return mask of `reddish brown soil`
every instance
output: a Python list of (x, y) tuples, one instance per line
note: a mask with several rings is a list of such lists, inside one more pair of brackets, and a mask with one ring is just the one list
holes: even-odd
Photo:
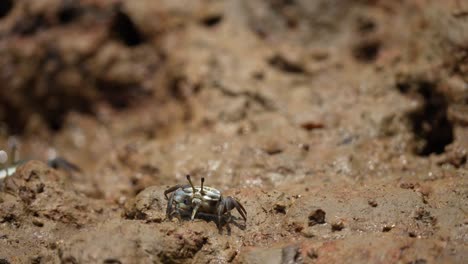
[[(184, 1), (180, 0), (37, 0), (1, 0), (0, 11), (0, 148), (5, 149), (14, 136), (20, 143), (20, 156), (33, 159), (0, 184), (0, 263), (420, 263), (466, 263), (468, 254), (468, 5), (465, 1), (413, 0), (409, 1), (269, 0)], [(238, 199), (249, 213), (245, 225), (234, 210), (234, 221), (218, 230), (215, 221), (166, 219), (164, 189), (184, 181), (187, 173), (197, 180), (205, 176), (206, 184)], [(82, 167), (82, 172), (69, 173), (47, 167), (43, 162), (51, 150)]]

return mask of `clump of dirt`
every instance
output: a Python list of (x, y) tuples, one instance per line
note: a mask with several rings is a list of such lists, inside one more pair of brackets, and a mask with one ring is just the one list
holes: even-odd
[[(466, 208), (468, 180), (468, 74), (468, 6), (460, 1), (314, 1), (242, 0), (210, 1), (146, 0), (34, 1), (18, 0), (0, 2), (0, 147), (19, 141), (20, 156), (44, 161), (57, 154), (82, 168), (78, 171), (56, 170), (36, 160), (18, 167), (16, 173), (0, 181), (0, 263), (341, 263), (345, 262), (462, 263), (468, 258)], [(167, 217), (164, 191), (177, 184), (185, 184), (187, 173), (197, 182), (204, 176), (206, 185), (219, 189), (224, 196), (234, 196), (247, 210), (247, 222), (233, 209), (232, 218), (219, 226), (216, 219), (198, 217), (193, 221)]]

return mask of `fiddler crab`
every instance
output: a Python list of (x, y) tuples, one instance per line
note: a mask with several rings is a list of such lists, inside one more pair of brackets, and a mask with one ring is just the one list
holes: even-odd
[[(239, 213), (245, 222), (247, 219), (247, 212), (240, 202), (231, 196), (223, 197), (220, 191), (212, 187), (204, 186), (204, 178), (201, 178), (201, 186), (194, 186), (189, 175), (185, 176), (190, 184), (188, 185), (179, 184), (169, 188), (163, 193), (168, 201), (166, 212), (166, 216), (171, 220), (174, 215), (181, 216), (191, 216), (192, 221), (197, 215), (211, 217), (216, 217), (218, 221), (218, 226), (220, 226), (222, 217), (226, 216), (230, 219), (231, 216), (230, 211), (236, 208)], [(171, 193), (169, 197), (167, 195)]]
[[(18, 156), (18, 148), (17, 143), (14, 142), (10, 144), (10, 151), (11, 155), (9, 157), (6, 151), (0, 149), (0, 181), (5, 178), (9, 176), (14, 174), (19, 166), (25, 164), (28, 160), (19, 160)], [(79, 167), (65, 159), (60, 157), (56, 157), (55, 152), (53, 152), (47, 161), (48, 166), (55, 169), (60, 169), (69, 172), (81, 172), (81, 169)]]

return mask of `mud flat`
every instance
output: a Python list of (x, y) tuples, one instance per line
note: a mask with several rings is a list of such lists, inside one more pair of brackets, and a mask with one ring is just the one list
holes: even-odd
[[(468, 257), (468, 5), (461, 1), (372, 1), (306, 0), (286, 1), (268, 0), (184, 1), (164, 0), (114, 1), (4, 0), (0, 5), (0, 148), (6, 150), (13, 137), (19, 142), (20, 156), (32, 159), (0, 183), (0, 263), (465, 263)], [(206, 179), (206, 184), (240, 200), (247, 212), (246, 224), (233, 209), (233, 222), (218, 228), (215, 221), (166, 219), (164, 191), (175, 184), (185, 184), (185, 175)], [(69, 172), (48, 167), (44, 162), (53, 152), (80, 166), (81, 172)]]

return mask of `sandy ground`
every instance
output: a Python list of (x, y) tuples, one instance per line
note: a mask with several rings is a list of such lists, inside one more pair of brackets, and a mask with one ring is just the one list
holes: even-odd
[[(32, 159), (0, 184), (0, 263), (419, 263), (467, 263), (468, 251), (468, 5), (463, 1), (446, 1), (240, 0), (213, 1), (153, 0), (126, 1), (85, 0), (2, 0), (0, 7), (0, 148), (7, 150), (13, 139), (20, 143), (20, 157)], [(248, 213), (245, 224), (234, 209), (232, 221), (219, 227), (209, 219), (167, 219), (164, 191), (175, 184), (186, 184), (186, 173), (197, 182), (205, 176), (206, 184), (240, 200)], [(80, 166), (81, 173), (52, 169), (44, 163), (52, 152)]]

